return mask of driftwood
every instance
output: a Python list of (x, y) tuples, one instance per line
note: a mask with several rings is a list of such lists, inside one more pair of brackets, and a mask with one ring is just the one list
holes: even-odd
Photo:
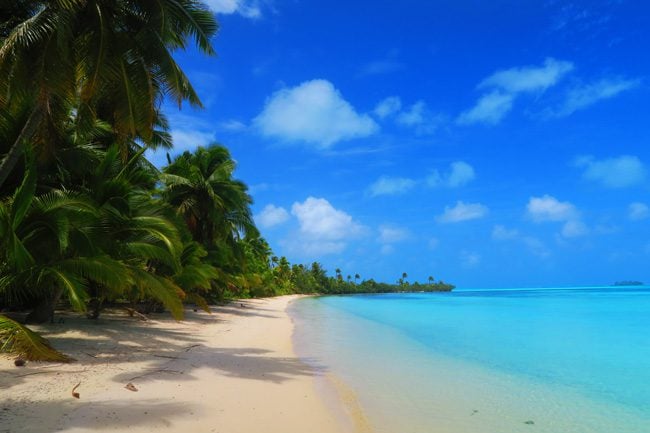
[(148, 321), (149, 319), (143, 314), (132, 308), (126, 307), (125, 308), (125, 309), (129, 314), (130, 317), (136, 317), (143, 321)]
[(80, 394), (77, 392), (74, 391), (80, 386), (81, 382), (80, 381), (77, 385), (72, 388), (72, 395), (73, 397), (78, 399), (80, 398)]

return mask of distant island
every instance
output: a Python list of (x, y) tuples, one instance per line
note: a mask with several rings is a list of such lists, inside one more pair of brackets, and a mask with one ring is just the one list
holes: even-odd
[(644, 284), (643, 282), (639, 281), (630, 280), (630, 281), (625, 280), (623, 281), (618, 281), (613, 284), (615, 286), (643, 286)]

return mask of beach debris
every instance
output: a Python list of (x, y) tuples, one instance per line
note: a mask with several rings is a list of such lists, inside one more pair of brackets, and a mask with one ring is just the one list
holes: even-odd
[(80, 398), (80, 394), (77, 392), (75, 392), (78, 387), (80, 386), (81, 382), (80, 382), (72, 388), (72, 392), (71, 393), (73, 397), (78, 399)]
[(125, 307), (125, 309), (128, 313), (130, 317), (135, 317), (143, 321), (147, 321), (149, 320), (148, 317), (132, 308)]
[(136, 392), (138, 391), (138, 388), (134, 386), (130, 381), (125, 387), (127, 389), (131, 391)]
[(14, 360), (14, 365), (17, 367), (21, 367), (25, 366), (26, 363), (25, 359), (19, 358), (18, 358)]
[(524, 424), (529, 425), (533, 425), (535, 424), (534, 421), (530, 420), (528, 420), (524, 422)]
[(203, 346), (200, 344), (195, 344), (190, 346), (189, 346), (184, 349), (185, 352), (188, 352), (193, 349), (193, 348)]
[(473, 409), (475, 410), (472, 410), (471, 416), (475, 415), (475, 414), (479, 413), (479, 410)]

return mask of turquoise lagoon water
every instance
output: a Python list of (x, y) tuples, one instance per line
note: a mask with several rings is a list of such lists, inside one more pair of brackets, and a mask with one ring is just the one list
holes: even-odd
[(650, 433), (650, 287), (603, 287), (563, 289), (460, 290), (451, 293), (399, 294), (305, 298), (294, 303), (290, 311), (297, 323), (295, 338), (298, 354), (328, 372), (323, 378), (336, 376), (352, 389), (375, 431), (382, 433), (448, 432), (453, 433), (505, 433), (528, 432), (569, 433)]

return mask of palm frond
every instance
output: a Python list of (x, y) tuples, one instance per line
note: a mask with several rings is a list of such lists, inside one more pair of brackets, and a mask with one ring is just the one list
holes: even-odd
[(34, 361), (69, 362), (73, 361), (73, 359), (62, 353), (54, 349), (47, 340), (31, 330), (6, 316), (0, 315), (0, 351), (15, 354), (27, 360)]

